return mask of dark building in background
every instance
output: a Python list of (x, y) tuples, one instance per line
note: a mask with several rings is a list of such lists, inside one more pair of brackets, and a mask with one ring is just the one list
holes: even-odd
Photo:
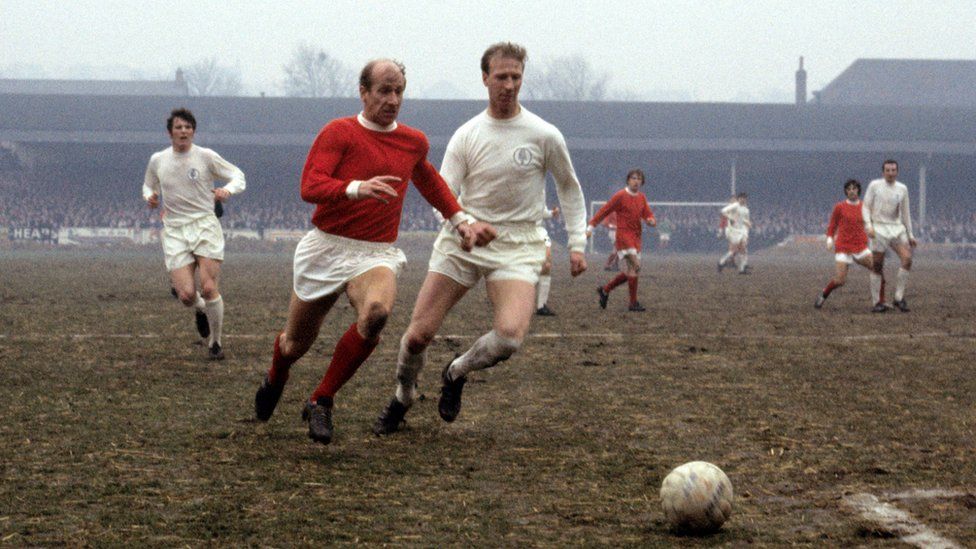
[(100, 80), (46, 79), (0, 79), (0, 94), (37, 95), (78, 95), (101, 96), (189, 96), (189, 90), (182, 70), (178, 68), (174, 80)]
[(820, 91), (814, 93), (817, 102), (826, 105), (874, 105), (950, 108), (976, 108), (976, 60), (876, 59), (858, 59)]
[[(901, 163), (901, 178), (911, 189), (913, 210), (924, 235), (927, 208), (974, 203), (972, 178), (976, 167), (976, 61), (858, 61), (807, 102), (802, 58), (796, 76), (795, 104), (590, 102), (526, 101), (526, 107), (559, 127), (565, 135), (588, 200), (603, 200), (619, 187), (628, 168), (642, 167), (648, 175), (647, 194), (652, 201), (719, 202), (738, 189), (750, 192), (752, 210), (788, 210), (798, 204), (823, 212), (838, 199), (843, 181), (853, 176), (865, 182), (880, 176), (882, 159), (895, 158)], [(138, 201), (138, 190), (149, 154), (168, 145), (164, 122), (170, 110), (181, 105), (193, 109), (198, 118), (197, 144), (216, 147), (248, 174), (249, 192), (241, 199), (268, 202), (297, 199), (298, 179), (307, 149), (323, 124), (334, 118), (352, 115), (362, 109), (359, 100), (264, 97), (189, 97), (182, 93), (135, 93), (140, 87), (134, 83), (128, 93), (60, 94), (0, 92), (0, 145), (17, 153), (37, 181), (54, 173), (71, 173), (71, 185), (84, 192), (110, 192)], [(454, 129), (487, 106), (483, 100), (427, 100), (408, 98), (399, 119), (426, 132), (431, 142), (431, 159), (437, 164)], [(180, 88), (180, 77), (168, 89)], [(407, 200), (420, 203), (415, 192)]]

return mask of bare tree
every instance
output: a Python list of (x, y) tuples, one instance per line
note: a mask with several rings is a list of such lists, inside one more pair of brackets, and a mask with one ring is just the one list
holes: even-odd
[(187, 84), (190, 95), (201, 96), (234, 96), (241, 95), (243, 87), (240, 69), (221, 65), (214, 56), (200, 61), (191, 65), (184, 70), (184, 78)]
[(578, 54), (555, 57), (548, 60), (540, 67), (536, 69), (529, 65), (529, 73), (526, 77), (526, 95), (527, 99), (548, 100), (600, 101), (607, 99), (608, 85), (610, 78), (608, 73), (598, 73), (585, 58)]
[(354, 72), (339, 60), (331, 56), (322, 49), (317, 49), (305, 42), (297, 46), (290, 61), (283, 68), (285, 76), (282, 86), (286, 95), (294, 97), (354, 97), (357, 89)]

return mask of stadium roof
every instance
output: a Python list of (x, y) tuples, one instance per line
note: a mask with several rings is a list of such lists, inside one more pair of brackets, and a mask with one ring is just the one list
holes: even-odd
[(820, 91), (813, 93), (822, 104), (958, 107), (976, 108), (976, 60), (875, 59), (858, 59)]
[[(584, 102), (526, 102), (526, 107), (559, 127), (572, 149), (684, 151), (907, 152), (976, 155), (976, 108), (944, 107), (892, 107), (823, 104), (819, 105), (765, 104)], [(168, 144), (164, 122), (171, 108), (182, 106), (190, 107), (198, 117), (198, 142), (204, 145), (308, 146), (323, 124), (334, 118), (352, 115), (362, 108), (358, 99), (256, 98), (173, 97), (12, 95), (0, 95), (0, 140), (28, 143), (71, 143)], [(457, 126), (484, 109), (487, 102), (407, 99), (399, 119), (426, 132), (435, 147), (443, 147)]]
[(41, 95), (67, 95), (112, 96), (132, 95), (137, 96), (188, 96), (188, 87), (179, 70), (175, 79), (170, 81), (156, 80), (86, 80), (64, 79), (0, 79), (0, 94)]

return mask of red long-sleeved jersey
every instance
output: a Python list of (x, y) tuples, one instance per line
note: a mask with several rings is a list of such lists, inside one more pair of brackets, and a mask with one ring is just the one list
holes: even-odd
[(835, 253), (846, 253), (855, 254), (867, 249), (868, 239), (864, 227), (861, 200), (854, 204), (844, 200), (835, 205), (831, 215), (826, 233), (828, 237), (835, 238)]
[(617, 226), (615, 250), (633, 249), (641, 250), (642, 220), (654, 221), (654, 216), (647, 203), (646, 196), (642, 193), (630, 194), (627, 189), (622, 189), (613, 195), (609, 201), (601, 207), (589, 222), (589, 226), (595, 226), (612, 212), (617, 212)]
[[(301, 177), (301, 198), (317, 205), (311, 222), (324, 232), (348, 238), (374, 242), (393, 242), (397, 238), (404, 197), (410, 180), (425, 199), (448, 219), (461, 210), (450, 189), (427, 159), (429, 144), (425, 134), (400, 123), (393, 131), (376, 131), (365, 128), (355, 116), (333, 120), (321, 130), (310, 149)], [(346, 195), (346, 188), (352, 180), (365, 181), (380, 175), (398, 176), (401, 181), (390, 184), (398, 193), (385, 204), (375, 199), (352, 200)]]

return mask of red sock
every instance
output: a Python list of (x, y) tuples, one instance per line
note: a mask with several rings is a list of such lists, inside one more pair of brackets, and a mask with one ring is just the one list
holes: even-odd
[(613, 279), (604, 286), (604, 292), (608, 293), (618, 286), (622, 284), (627, 281), (627, 277), (625, 273), (620, 273)]
[(336, 345), (331, 362), (320, 384), (311, 396), (310, 401), (315, 402), (321, 397), (333, 398), (336, 393), (354, 374), (359, 367), (371, 354), (379, 341), (379, 337), (372, 341), (364, 339), (358, 332), (356, 323), (353, 323), (341, 338)]
[(828, 297), (833, 290), (840, 286), (840, 285), (836, 283), (832, 278), (828, 284), (823, 291), (823, 297)]
[(630, 301), (630, 305), (634, 305), (637, 301), (638, 277), (634, 276), (632, 277), (627, 277), (627, 281), (629, 290)]
[(273, 385), (282, 386), (287, 382), (290, 368), (298, 358), (284, 358), (281, 353), (280, 346), (280, 339), (284, 334), (282, 333), (275, 337), (272, 365), (268, 372), (269, 383)]

